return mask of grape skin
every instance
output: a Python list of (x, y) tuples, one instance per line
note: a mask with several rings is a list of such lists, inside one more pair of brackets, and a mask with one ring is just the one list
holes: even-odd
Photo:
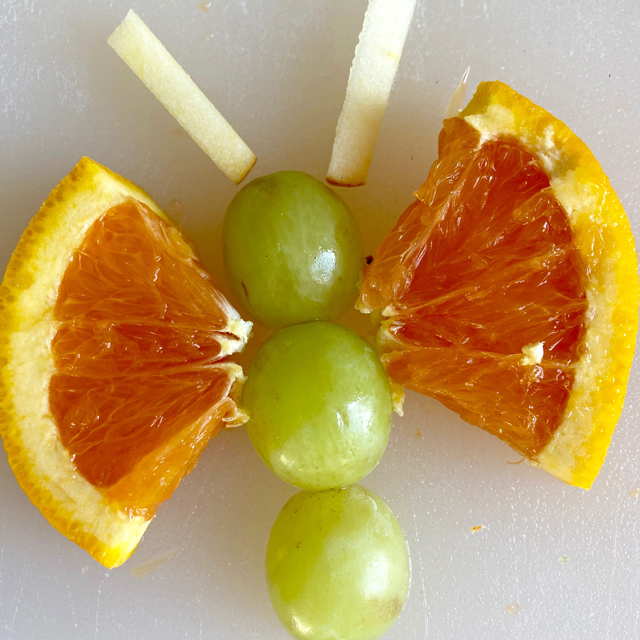
[(276, 614), (289, 633), (300, 640), (374, 640), (384, 634), (397, 619), (406, 601), (410, 582), (410, 563), (403, 532), (395, 516), (383, 500), (373, 493), (357, 485), (342, 489), (315, 493), (299, 492), (284, 505), (272, 528), (266, 554), (266, 573), (269, 592)]
[(329, 320), (337, 318), (353, 304), (358, 294), (360, 273), (364, 265), (362, 241), (355, 221), (341, 199), (325, 185), (303, 172), (283, 171), (253, 180), (236, 194), (226, 211), (223, 234), (224, 259), (229, 282), (235, 296), (254, 319), (265, 326), (273, 329), (318, 319)]
[(347, 486), (361, 479), (375, 467), (385, 450), (390, 432), (392, 413), (391, 395), (388, 380), (377, 355), (371, 346), (351, 330), (337, 324), (317, 321), (283, 329), (267, 340), (256, 354), (249, 368), (243, 395), (243, 405), (250, 415), (247, 431), (256, 450), (267, 465), (283, 480), (303, 489), (318, 490)]

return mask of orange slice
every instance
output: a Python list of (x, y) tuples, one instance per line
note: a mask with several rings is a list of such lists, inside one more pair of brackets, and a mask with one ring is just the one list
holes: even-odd
[(0, 429), (10, 463), (22, 488), (51, 524), (107, 567), (118, 566), (132, 554), (160, 503), (170, 497), (184, 475), (192, 469), (205, 445), (221, 426), (243, 423), (244, 417), (233, 400), (243, 379), (242, 369), (227, 358), (244, 347), (250, 328), (218, 291), (183, 236), (144, 191), (85, 157), (50, 195), (26, 231), (12, 257), (0, 290)]
[(608, 180), (588, 148), (564, 124), (502, 83), (483, 83), (461, 116), (446, 120), (439, 141), (439, 156), (414, 201), (382, 244), (366, 273), (358, 306), (362, 312), (380, 311), (383, 317), (380, 335), (386, 369), (393, 381), (438, 399), (468, 421), (498, 436), (535, 463), (568, 483), (589, 489), (599, 471), (622, 407), (637, 333), (639, 290), (635, 249), (628, 219)]

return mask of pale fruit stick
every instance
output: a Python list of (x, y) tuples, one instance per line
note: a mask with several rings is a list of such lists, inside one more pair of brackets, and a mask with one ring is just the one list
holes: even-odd
[(470, 65), (464, 72), (460, 82), (450, 99), (445, 112), (445, 119), (458, 116), (458, 115), (463, 109), (465, 105), (465, 101), (468, 77), (470, 70)]
[(167, 109), (200, 147), (235, 184), (241, 183), (256, 162), (256, 157), (245, 143), (150, 30), (136, 13), (131, 10), (109, 38), (108, 43)]
[(377, 137), (416, 4), (416, 0), (370, 0), (351, 69), (343, 108), (338, 121), (330, 165), (326, 179), (329, 183), (340, 186), (360, 186), (365, 184)]

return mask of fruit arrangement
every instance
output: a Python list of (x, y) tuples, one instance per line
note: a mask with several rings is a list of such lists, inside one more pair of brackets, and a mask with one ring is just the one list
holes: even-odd
[[(502, 83), (483, 83), (465, 110), (445, 120), (438, 144), (440, 154), (412, 203), (366, 265), (357, 224), (337, 194), (311, 176), (291, 170), (257, 178), (238, 191), (227, 209), (222, 240), (227, 277), (244, 318), (221, 294), (184, 235), (142, 189), (85, 157), (54, 190), (21, 238), (0, 287), (0, 429), (12, 469), (25, 492), (52, 525), (109, 568), (129, 559), (161, 503), (168, 499), (220, 428), (245, 425), (256, 451), (275, 475), (303, 490), (286, 503), (273, 526), (266, 553), (267, 584), (274, 608), (286, 629), (296, 638), (376, 639), (397, 620), (409, 592), (410, 564), (402, 529), (384, 500), (356, 484), (378, 464), (387, 445), (400, 385), (429, 396), (511, 445), (531, 462), (568, 483), (588, 490), (598, 473), (621, 410), (635, 344), (639, 293), (634, 243), (624, 211), (604, 173), (585, 145), (561, 122)], [(415, 3), (407, 1), (391, 16), (388, 2), (372, 0), (356, 53), (326, 181), (341, 186), (363, 185)], [(136, 15), (130, 12), (109, 43), (235, 184), (243, 182), (257, 158)], [(355, 304), (379, 329), (375, 347), (334, 321)], [(233, 360), (250, 339), (253, 321), (275, 332), (259, 349), (245, 373)], [(380, 63), (380, 45), (395, 53), (388, 67)]]

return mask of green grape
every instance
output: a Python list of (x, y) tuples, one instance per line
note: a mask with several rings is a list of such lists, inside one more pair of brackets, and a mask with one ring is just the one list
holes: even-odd
[(410, 564), (403, 532), (395, 516), (383, 500), (373, 493), (359, 486), (352, 486), (345, 489), (313, 493), (299, 492), (284, 505), (272, 528), (266, 554), (266, 570), (269, 592), (276, 614), (289, 633), (300, 640), (374, 640), (386, 632), (398, 617), (406, 601), (410, 580)]
[(284, 171), (253, 180), (236, 194), (226, 212), (223, 235), (225, 265), (230, 285), (235, 295), (250, 314), (260, 323), (273, 329), (318, 319), (329, 320), (336, 318), (354, 303), (358, 293), (359, 280), (364, 261), (362, 243), (356, 223), (341, 199), (325, 185), (305, 173), (294, 171)]
[(375, 467), (385, 450), (390, 432), (392, 409), (388, 379), (373, 348), (355, 333), (343, 326), (321, 321), (284, 328), (269, 338), (258, 350), (249, 368), (243, 395), (243, 403), (250, 415), (247, 431), (256, 450), (267, 465), (282, 479), (303, 489), (319, 490), (346, 486), (361, 479)]

